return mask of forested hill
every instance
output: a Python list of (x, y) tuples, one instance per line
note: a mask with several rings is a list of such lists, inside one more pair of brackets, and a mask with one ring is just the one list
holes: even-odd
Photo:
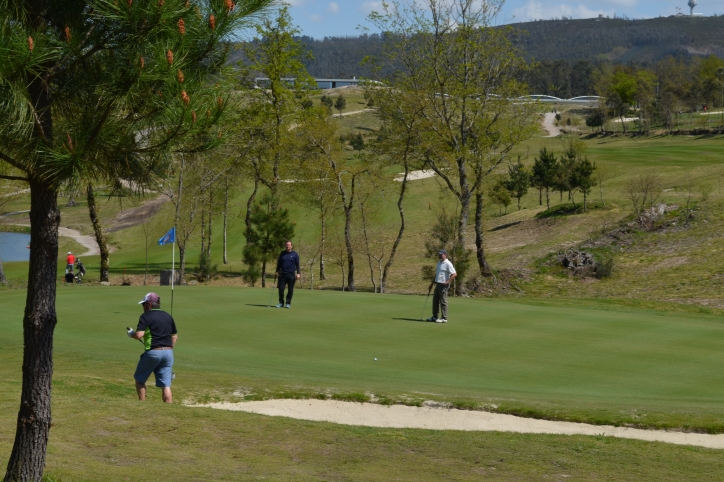
[(608, 60), (624, 63), (632, 62), (639, 63), (655, 62), (669, 55), (676, 56), (704, 56), (713, 54), (724, 58), (724, 16), (712, 17), (672, 17), (641, 20), (611, 19), (555, 20), (522, 23), (511, 25), (516, 29), (528, 32), (521, 40), (526, 54), (531, 58), (538, 59), (565, 60), (572, 62), (579, 60)]
[[(642, 20), (614, 19), (550, 20), (511, 24), (512, 29), (528, 32), (519, 39), (528, 58), (538, 60), (546, 59), (573, 62), (580, 60), (607, 60), (623, 63), (647, 63), (657, 61), (669, 55), (685, 57), (716, 55), (724, 59), (724, 16), (712, 17), (686, 17), (664, 17)], [(302, 36), (301, 41), (311, 52), (315, 60), (305, 61), (309, 73), (316, 77), (340, 77), (345, 78), (369, 76), (369, 69), (360, 65), (364, 58), (377, 52), (382, 41), (380, 35), (366, 35), (359, 37), (328, 37), (321, 40)]]

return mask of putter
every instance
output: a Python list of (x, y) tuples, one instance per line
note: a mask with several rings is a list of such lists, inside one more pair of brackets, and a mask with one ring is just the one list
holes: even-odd
[(276, 284), (276, 274), (274, 277), (274, 281), (272, 285), (271, 290), (270, 296), (267, 308), (270, 308), (274, 292), (274, 287)]
[(426, 309), (427, 301), (428, 301), (431, 290), (428, 290), (428, 291), (424, 305), (419, 320), (422, 321), (423, 321), (423, 317), (425, 309)]

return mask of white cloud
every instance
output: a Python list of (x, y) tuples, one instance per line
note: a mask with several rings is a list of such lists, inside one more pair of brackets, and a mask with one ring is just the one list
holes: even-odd
[(327, 12), (330, 13), (335, 14), (339, 13), (339, 6), (336, 2), (332, 2), (328, 5)]
[(308, 17), (312, 22), (319, 23), (323, 22), (324, 18), (321, 15), (317, 14), (312, 14), (308, 16)]
[[(527, 4), (522, 7), (514, 9), (513, 13), (516, 19), (520, 21), (540, 19), (548, 19), (560, 17), (577, 18), (591, 18), (596, 17), (600, 14), (610, 16), (614, 16), (615, 10), (593, 9), (589, 8), (582, 4), (572, 5), (561, 3), (555, 4), (543, 3), (537, 0), (530, 0)], [(617, 3), (631, 5), (636, 3), (636, 0), (613, 0)]]
[(364, 1), (358, 8), (359, 12), (365, 15), (369, 15), (372, 11), (381, 12), (383, 11), (383, 1)]

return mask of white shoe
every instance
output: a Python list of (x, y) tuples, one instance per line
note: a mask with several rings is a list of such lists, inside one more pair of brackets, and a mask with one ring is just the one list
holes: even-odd
[(290, 304), (286, 304), (286, 308), (289, 309), (291, 308), (291, 305)]
[(431, 322), (435, 322), (437, 321), (436, 317), (433, 316), (427, 319), (426, 320), (426, 321)]
[(280, 303), (276, 305), (276, 308), (283, 308), (284, 306), (284, 304)]
[(438, 323), (447, 323), (447, 319), (441, 318), (437, 318), (439, 319), (435, 320), (437, 324)]

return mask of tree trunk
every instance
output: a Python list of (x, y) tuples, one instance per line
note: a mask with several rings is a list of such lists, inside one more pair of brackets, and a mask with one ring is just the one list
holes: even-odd
[(201, 198), (199, 203), (201, 207), (201, 223), (200, 221), (201, 227), (201, 247), (200, 251), (203, 256), (206, 252), (206, 211), (204, 208), (204, 194), (203, 189), (200, 193), (200, 198)]
[(7, 280), (4, 274), (2, 260), (0, 257), (0, 283), (4, 283), (3, 284), (7, 283)]
[(60, 215), (57, 204), (57, 190), (42, 182), (31, 178), (30, 184), (31, 194), (31, 231), (28, 285), (23, 323), (24, 342), (21, 398), (14, 444), (5, 475), (5, 481), (40, 481), (43, 475), (49, 431), (51, 424), (51, 393), (53, 366), (53, 335), (57, 320), (55, 309), (58, 248), (58, 230)]
[[(256, 195), (258, 190), (259, 179), (258, 176), (255, 176), (254, 185), (254, 189), (247, 201), (247, 209), (245, 219), (246, 232), (252, 231), (250, 218), (251, 214), (251, 208)], [(247, 239), (246, 243), (249, 244), (249, 242)]]
[(185, 284), (184, 280), (186, 256), (185, 255), (185, 243), (178, 242), (179, 252), (179, 284)]
[(583, 209), (584, 213), (587, 212), (587, 195), (585, 191), (583, 193), (584, 198), (583, 203)]
[(147, 236), (146, 238), (145, 247), (145, 268), (144, 281), (144, 285), (145, 287), (147, 283), (148, 267), (148, 249), (149, 249)]
[(208, 221), (208, 225), (207, 238), (208, 236), (207, 245), (207, 251), (206, 253), (210, 263), (211, 256), (212, 240), (212, 221), (213, 217), (212, 214), (213, 208), (212, 210), (213, 202), (213, 191), (210, 187), (209, 192), (209, 202)]
[(406, 190), (406, 186), (408, 178), (409, 165), (406, 159), (403, 167), (405, 169), (397, 205), (400, 218), (400, 229), (391, 249), (390, 254), (383, 271), (380, 284), (380, 293), (386, 293), (388, 275), (394, 261), (395, 254), (403, 236), (405, 228), (405, 216), (402, 204)]
[(351, 185), (350, 196), (348, 204), (344, 206), (345, 216), (345, 244), (347, 252), (348, 269), (347, 278), (347, 283), (348, 291), (356, 292), (354, 281), (354, 263), (353, 248), (351, 240), (351, 225), (352, 209), (354, 204), (356, 176), (353, 175)]
[(223, 263), (224, 265), (228, 264), (227, 251), (227, 223), (228, 201), (228, 194), (229, 190), (228, 181), (228, 177), (225, 180), (225, 195), (224, 202), (223, 225)]
[(541, 188), (539, 188), (539, 205), (542, 206), (542, 193), (543, 189)]
[[(465, 256), (466, 242), (466, 233), (468, 221), (470, 204), (470, 195), (468, 192), (467, 195), (460, 197), (461, 207), (460, 217), (458, 225), (458, 236), (457, 243), (460, 249), (461, 255)], [(455, 294), (462, 295), (462, 291), (464, 284), (461, 278), (459, 282), (455, 286)], [(458, 277), (461, 277), (459, 273)]]
[(266, 287), (266, 260), (265, 260), (262, 261), (261, 275), (262, 289)]
[(321, 220), (321, 234), (320, 257), (320, 262), (319, 266), (320, 272), (320, 280), (326, 280), (324, 251), (326, 238), (326, 216), (322, 213)]
[(109, 282), (109, 253), (105, 237), (102, 231), (102, 227), (97, 215), (94, 192), (93, 189), (92, 184), (89, 183), (87, 189), (87, 200), (90, 217), (94, 230), (96, 241), (99, 247), (101, 260), (100, 267), (100, 282)]
[(345, 207), (345, 244), (347, 252), (348, 271), (347, 276), (347, 283), (348, 291), (356, 291), (354, 283), (354, 264), (353, 249), (351, 241), (351, 212), (352, 206)]
[(368, 263), (370, 271), (371, 281), (373, 285), (373, 293), (377, 293), (377, 285), (375, 279), (375, 274), (372, 262), (372, 257), (370, 249), (368, 236), (367, 231), (367, 227), (366, 218), (363, 206), (360, 204), (360, 208), (362, 219), (363, 234), (365, 242), (366, 252), (368, 259)]
[(550, 209), (549, 191), (549, 190), (546, 186), (545, 190), (546, 194), (546, 201), (547, 209)]
[(483, 225), (482, 221), (483, 215), (483, 193), (476, 193), (475, 235), (476, 235), (476, 255), (481, 275), (486, 276), (492, 276), (492, 270), (487, 261), (485, 256), (484, 245)]

